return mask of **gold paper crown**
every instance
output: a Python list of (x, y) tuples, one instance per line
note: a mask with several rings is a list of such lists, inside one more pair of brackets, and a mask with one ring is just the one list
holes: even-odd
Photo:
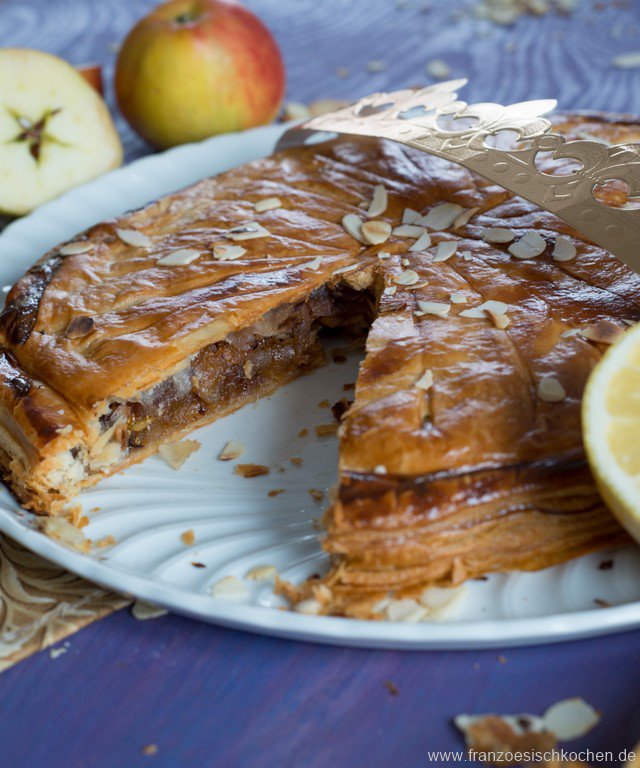
[[(596, 140), (568, 140), (551, 130), (551, 122), (543, 117), (556, 107), (555, 100), (535, 100), (507, 106), (491, 103), (469, 105), (457, 99), (456, 90), (466, 84), (467, 80), (453, 80), (418, 90), (406, 90), (371, 95), (344, 109), (314, 118), (300, 126), (306, 135), (310, 131), (326, 131), (390, 139), (422, 150), (462, 165), (558, 216), (608, 250), (636, 271), (640, 273), (640, 210), (629, 207), (612, 207), (594, 196), (594, 190), (608, 182), (619, 181), (626, 185), (628, 198), (640, 195), (640, 144), (608, 146)], [(536, 167), (536, 154), (550, 152), (555, 160), (566, 158), (578, 162), (582, 167), (561, 175), (547, 173)], [(516, 148), (506, 149), (490, 145), (487, 141), (505, 131), (516, 133), (518, 140)]]

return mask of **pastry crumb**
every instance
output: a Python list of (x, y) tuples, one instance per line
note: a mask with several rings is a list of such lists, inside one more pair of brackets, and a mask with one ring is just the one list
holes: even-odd
[(180, 536), (181, 541), (187, 546), (193, 545), (195, 541), (195, 533), (193, 529), (188, 530), (183, 532)]
[(335, 423), (326, 424), (316, 425), (315, 428), (316, 435), (320, 437), (334, 435), (336, 434), (338, 429), (339, 425)]
[(219, 461), (229, 461), (240, 457), (244, 451), (244, 446), (241, 442), (233, 441), (228, 441), (218, 456)]
[(245, 478), (251, 478), (269, 474), (270, 471), (269, 467), (257, 464), (237, 464), (234, 470), (234, 473)]

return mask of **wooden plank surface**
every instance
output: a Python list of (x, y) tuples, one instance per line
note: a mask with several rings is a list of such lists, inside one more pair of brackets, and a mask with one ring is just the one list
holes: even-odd
[[(640, 734), (636, 703), (640, 693), (640, 632), (552, 647), (495, 652), (405, 653), (348, 650), (293, 643), (215, 628), (172, 616), (138, 623), (127, 613), (118, 613), (73, 636), (66, 652), (53, 660), (45, 651), (0, 675), (0, 767), (5, 768), (92, 766), (276, 766), (395, 766), (399, 768), (446, 764), (428, 759), (428, 750), (462, 748), (449, 719), (459, 712), (538, 712), (564, 696), (581, 695), (603, 711), (602, 725), (574, 746), (617, 752), (632, 745)], [(324, 97), (355, 98), (368, 92), (430, 82), (424, 66), (433, 59), (444, 59), (453, 75), (472, 79), (462, 96), (467, 100), (511, 102), (532, 98), (557, 97), (561, 107), (640, 112), (640, 70), (618, 70), (610, 62), (617, 53), (640, 50), (640, 2), (583, 2), (575, 14), (522, 18), (513, 28), (498, 27), (472, 19), (472, 0), (408, 0), (252, 0), (248, 3), (277, 35), (284, 52), (289, 76), (289, 98), (305, 102)], [(148, 0), (0, 0), (0, 45), (38, 47), (67, 57), (74, 63), (100, 62), (110, 83), (115, 47), (137, 17), (155, 4)], [(150, 150), (119, 120), (129, 160)], [(372, 59), (385, 62), (384, 70), (373, 73), (366, 66)], [(394, 682), (399, 694), (391, 695), (384, 681)], [(143, 754), (144, 746), (157, 744), (156, 754)], [(348, 77), (337, 76), (340, 66), (349, 69)]]

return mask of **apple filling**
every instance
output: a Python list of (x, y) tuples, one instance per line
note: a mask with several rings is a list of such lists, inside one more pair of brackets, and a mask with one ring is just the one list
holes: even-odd
[(223, 342), (210, 344), (194, 356), (184, 368), (131, 401), (112, 401), (100, 420), (101, 430), (90, 452), (87, 469), (89, 475), (114, 469), (116, 465), (132, 463), (155, 451), (159, 445), (177, 438), (187, 431), (212, 421), (241, 407), (248, 402), (273, 391), (288, 381), (323, 364), (325, 357), (318, 337), (322, 330), (338, 328), (352, 335), (362, 336), (370, 323), (373, 311), (371, 295), (343, 286), (339, 290), (317, 289), (305, 302), (275, 308), (254, 325), (229, 335)]

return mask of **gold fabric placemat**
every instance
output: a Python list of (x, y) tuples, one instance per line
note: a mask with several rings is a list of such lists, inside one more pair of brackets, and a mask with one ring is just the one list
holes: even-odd
[(29, 551), (9, 538), (0, 534), (0, 671), (7, 669), (18, 661), (49, 646), (58, 642), (89, 624), (127, 605), (130, 601), (117, 594), (108, 592)]

